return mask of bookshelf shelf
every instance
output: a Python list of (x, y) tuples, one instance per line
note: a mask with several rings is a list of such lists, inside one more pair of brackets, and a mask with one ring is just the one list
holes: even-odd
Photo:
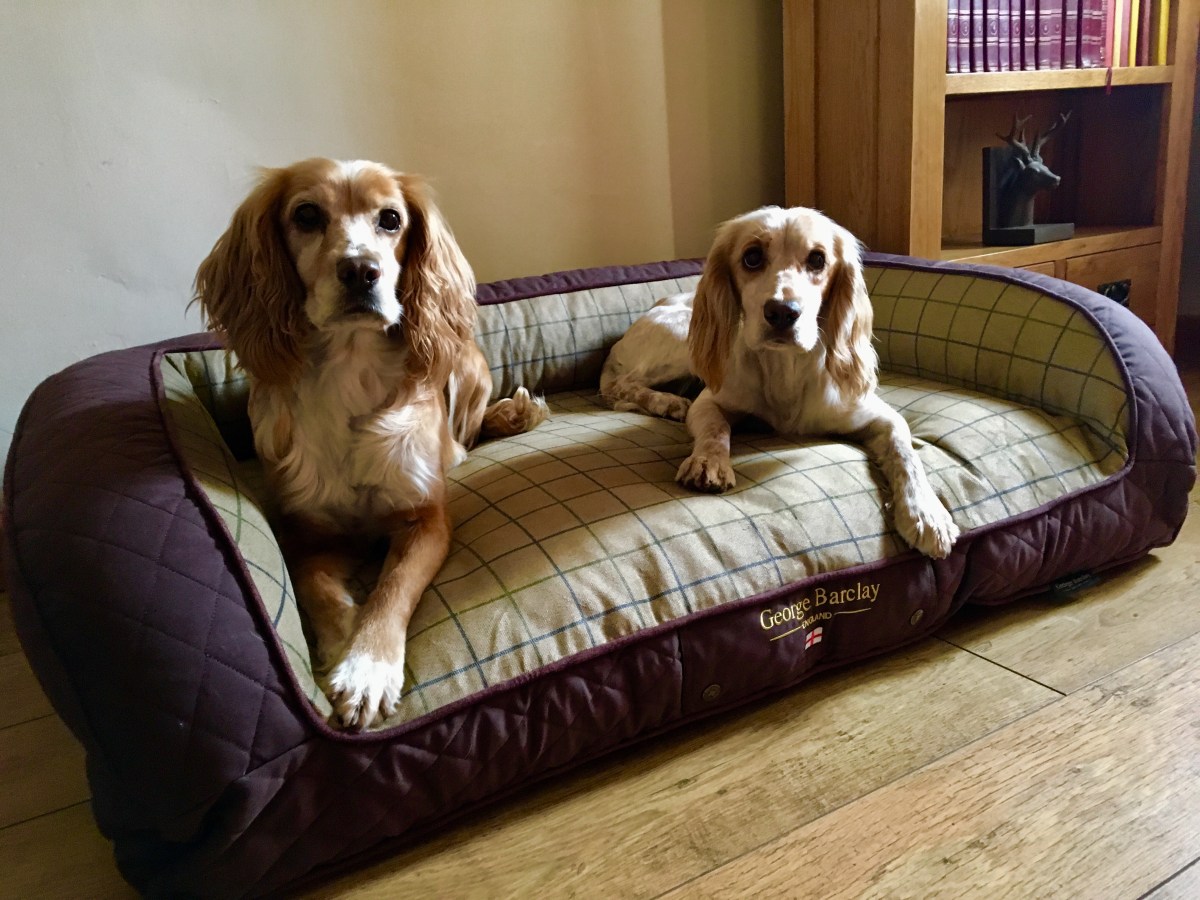
[[(1173, 348), (1200, 23), (1200, 0), (1169, 0), (1167, 65), (1080, 69), (974, 73), (946, 73), (948, 0), (783, 0), (785, 141), (787, 202), (822, 209), (851, 230), (871, 249), (920, 257), (1028, 268), (1094, 288), (1116, 281), (1130, 281), (1130, 306), (1154, 329), (1167, 349)], [(1046, 147), (1046, 162), (1064, 179), (1059, 187), (1040, 196), (1036, 222), (1074, 222), (1077, 234), (1071, 240), (1032, 247), (994, 247), (982, 245), (982, 147), (995, 145), (1016, 116), (1032, 115), (1031, 128), (1043, 128), (1069, 110), (1072, 119)]]
[(974, 94), (1106, 87), (1110, 82), (1113, 87), (1150, 84), (1170, 84), (1174, 79), (1174, 65), (1113, 68), (1109, 79), (1109, 70), (1096, 68), (1041, 71), (1023, 71), (946, 74), (946, 93), (948, 97)]
[(1022, 267), (1050, 263), (1059, 260), (1141, 246), (1159, 244), (1162, 239), (1162, 228), (1158, 226), (1131, 228), (1091, 226), (1077, 229), (1075, 236), (1069, 240), (1030, 246), (1006, 247), (982, 244), (979, 240), (944, 241), (939, 258), (949, 261), (961, 261), (1013, 267)]

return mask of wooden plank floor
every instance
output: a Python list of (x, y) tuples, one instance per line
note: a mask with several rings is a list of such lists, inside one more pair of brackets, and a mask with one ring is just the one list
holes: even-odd
[[(1173, 900), (1200, 897), (1200, 492), (1192, 493), (1193, 514), (1176, 543), (1114, 573), (1068, 601), (1036, 596), (999, 610), (968, 613), (929, 640), (891, 656), (809, 682), (799, 690), (613, 756), (494, 808), (477, 819), (383, 862), (311, 891), (309, 897), (514, 896), (1110, 897)], [(40, 692), (14, 638), (6, 598), (0, 599), (0, 897), (132, 897), (90, 815), (81, 753)], [(1200, 397), (1200, 369), (1184, 375), (1194, 404)]]

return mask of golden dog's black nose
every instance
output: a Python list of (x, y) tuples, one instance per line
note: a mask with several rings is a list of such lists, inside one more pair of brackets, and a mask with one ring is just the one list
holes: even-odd
[(364, 292), (373, 288), (381, 275), (381, 268), (377, 261), (368, 257), (358, 256), (356, 257), (344, 257), (337, 263), (336, 274), (339, 281), (348, 291), (359, 293)]
[(769, 325), (776, 329), (780, 330), (791, 328), (799, 317), (800, 313), (799, 304), (794, 302), (788, 302), (772, 299), (767, 302), (764, 307), (764, 316)]

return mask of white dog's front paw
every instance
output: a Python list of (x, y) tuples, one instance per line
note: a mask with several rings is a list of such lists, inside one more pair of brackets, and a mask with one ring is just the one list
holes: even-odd
[(959, 535), (959, 529), (948, 511), (932, 490), (925, 490), (919, 497), (896, 503), (896, 528), (907, 543), (927, 556), (938, 559), (947, 557)]
[(728, 457), (719, 456), (711, 457), (693, 453), (681, 465), (676, 476), (676, 481), (684, 486), (697, 491), (712, 493), (720, 493), (731, 489), (736, 483), (736, 478)]
[(404, 679), (403, 651), (398, 662), (380, 661), (359, 650), (351, 649), (332, 671), (327, 679), (327, 694), (343, 726), (349, 729), (362, 730), (382, 721), (394, 713), (399, 703)]

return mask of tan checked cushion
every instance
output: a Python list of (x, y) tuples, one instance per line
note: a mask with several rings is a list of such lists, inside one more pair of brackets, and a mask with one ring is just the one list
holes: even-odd
[(266, 520), (262, 498), (262, 470), (256, 459), (238, 463), (216, 422), (224, 424), (226, 436), (239, 426), (245, 427), (248, 389), (244, 374), (232, 365), (230, 354), (221, 351), (165, 355), (162, 362), (163, 402), (184, 462), (207, 495), (242, 554), (248, 572), (281, 641), (291, 667), (305, 695), (326, 716), (332, 709), (316, 683), (291, 582), (278, 544)]
[[(693, 278), (514, 301), (481, 309), (480, 340), (495, 366), (499, 394), (524, 382), (548, 390), (553, 418), (529, 434), (481, 445), (450, 476), (454, 539), (451, 554), (418, 608), (409, 630), (405, 703), (388, 725), (411, 719), (472, 692), (640, 629), (736, 599), (753, 596), (814, 574), (892, 557), (907, 550), (892, 529), (878, 475), (856, 444), (740, 433), (732, 448), (739, 485), (722, 496), (694, 495), (674, 483), (675, 471), (691, 447), (683, 424), (610, 410), (599, 404), (594, 387), (607, 348), (656, 297), (695, 285)], [(885, 369), (879, 392), (907, 418), (933, 483), (964, 531), (1025, 512), (1117, 472), (1124, 464), (1127, 408), (1117, 368), (1091, 324), (1071, 308), (1027, 289), (962, 275), (918, 277), (902, 271), (869, 272)], [(245, 431), (245, 385), (221, 352), (168, 355), (164, 364), (167, 408), (175, 420), (182, 453), (238, 543), (303, 689), (324, 714), (329, 710), (314, 681), (289, 580), (262, 514), (254, 462), (237, 464), (223, 439)]]
[[(1107, 345), (1081, 311), (1029, 288), (968, 274), (867, 267), (865, 275), (875, 312), (875, 339), (883, 370), (927, 377), (1066, 414), (1086, 422), (1116, 452), (1124, 455), (1128, 405), (1122, 378)], [(547, 393), (595, 385), (608, 349), (623, 335), (632, 321), (662, 296), (695, 288), (699, 276), (557, 294), (481, 307), (477, 336), (495, 378), (494, 397), (507, 396), (519, 385), (536, 385)]]
[(1115, 358), (1083, 312), (1025, 286), (966, 275), (879, 268), (867, 270), (867, 282), (875, 312), (875, 333), (883, 369), (922, 376), (1025, 402), (1042, 409), (1069, 415), (1086, 423), (1116, 453), (1126, 455), (1125, 433), (1128, 427), (1128, 398)]
[(694, 289), (699, 276), (613, 286), (550, 295), (480, 307), (475, 337), (490, 363), (494, 381), (493, 399), (510, 396), (517, 386), (533, 386), (547, 394), (599, 384), (600, 372), (608, 351), (638, 317), (664, 296)]
[[(895, 556), (906, 550), (883, 509), (878, 475), (855, 444), (824, 441), (796, 442), (770, 435), (742, 435), (732, 447), (739, 484), (725, 496), (696, 495), (675, 484), (674, 473), (691, 448), (682, 424), (603, 409), (592, 392), (554, 394), (552, 419), (532, 434), (481, 446), (452, 474), (453, 552), (414, 617), (408, 638), (414, 703), (405, 716), (433, 709), (454, 698), (620, 636), (731, 600), (753, 596), (814, 574)], [(886, 376), (881, 391), (911, 422), (934, 487), (949, 503), (960, 526), (972, 528), (1026, 511), (1115, 472), (1123, 462), (1079, 423), (1013, 403), (907, 376)]]

